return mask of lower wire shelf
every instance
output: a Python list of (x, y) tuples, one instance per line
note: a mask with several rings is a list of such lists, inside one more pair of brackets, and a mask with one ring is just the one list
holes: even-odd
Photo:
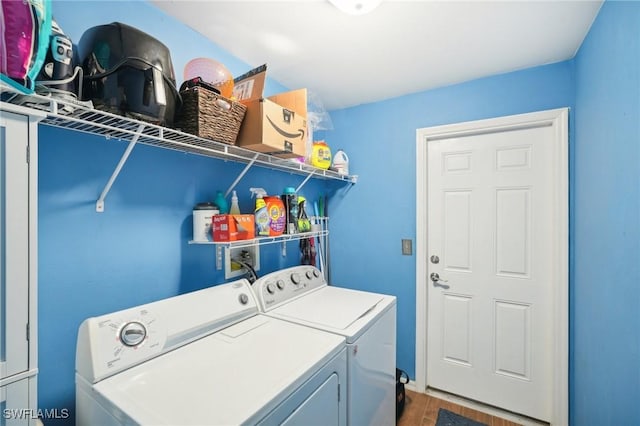
[[(211, 241), (201, 241), (191, 240), (187, 243), (191, 244), (212, 245), (216, 247), (216, 269), (221, 270), (223, 265), (223, 253), (225, 248), (239, 248), (264, 245), (276, 243), (282, 243), (282, 257), (286, 256), (286, 243), (290, 241), (297, 241), (310, 238), (318, 238), (319, 240), (325, 240), (329, 233), (327, 229), (321, 229), (323, 230), (298, 233), (294, 234), (286, 234), (271, 237), (267, 236), (259, 237), (252, 239), (240, 240), (227, 242)], [(326, 223), (326, 218), (322, 221)]]
[(269, 237), (269, 236), (258, 237), (253, 239), (240, 240), (227, 242), (211, 241), (202, 241), (190, 240), (188, 244), (199, 244), (212, 245), (230, 248), (238, 248), (252, 246), (256, 244), (261, 245), (305, 239), (310, 238), (323, 237), (329, 234), (327, 230), (323, 230), (321, 231), (315, 231), (292, 234), (285, 234), (278, 236)]

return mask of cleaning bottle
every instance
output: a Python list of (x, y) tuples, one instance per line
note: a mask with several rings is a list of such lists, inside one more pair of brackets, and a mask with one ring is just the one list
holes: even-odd
[(269, 236), (277, 236), (282, 235), (285, 230), (285, 211), (284, 204), (279, 196), (265, 196), (264, 199), (269, 217), (270, 222), (269, 225)]
[(284, 205), (285, 215), (285, 228), (284, 232), (288, 234), (294, 234), (298, 232), (298, 198), (295, 192), (295, 188), (291, 187), (285, 187), (283, 193), (281, 197)]
[(349, 159), (346, 153), (340, 148), (333, 157), (332, 164), (331, 168), (332, 168), (336, 171), (341, 175), (349, 175)]
[(254, 214), (255, 214), (256, 236), (269, 236), (270, 232), (270, 219), (266, 203), (264, 200), (264, 196), (267, 196), (266, 191), (262, 188), (250, 188), (250, 192), (252, 193), (252, 199), (254, 195), (256, 196), (255, 209)]
[(305, 206), (306, 202), (306, 198), (300, 195), (298, 197), (298, 217), (297, 221), (298, 227), (298, 232), (309, 232), (311, 229), (311, 223), (306, 212), (306, 208)]
[(231, 205), (229, 212), (232, 215), (239, 215), (240, 211), (238, 203), (238, 199), (236, 191), (235, 190), (232, 192)]
[(214, 201), (215, 204), (219, 207), (220, 213), (221, 214), (225, 214), (229, 213), (229, 206), (227, 201), (226, 200), (222, 191), (217, 191), (216, 197)]
[(321, 169), (327, 169), (330, 167), (332, 158), (331, 151), (329, 147), (325, 141), (314, 141), (313, 144), (311, 159), (311, 165)]

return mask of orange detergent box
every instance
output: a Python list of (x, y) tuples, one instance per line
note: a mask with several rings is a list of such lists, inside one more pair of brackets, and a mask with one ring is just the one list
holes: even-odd
[(218, 242), (225, 242), (251, 239), (255, 238), (255, 216), (252, 214), (233, 215), (225, 214), (223, 215), (213, 215), (212, 226), (213, 241)]

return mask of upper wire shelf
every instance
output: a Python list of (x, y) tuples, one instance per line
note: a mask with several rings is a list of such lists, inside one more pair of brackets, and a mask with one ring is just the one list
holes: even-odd
[(45, 112), (46, 116), (40, 123), (51, 126), (96, 135), (101, 135), (106, 138), (131, 142), (135, 141), (145, 144), (225, 160), (248, 164), (249, 163), (268, 168), (316, 178), (337, 180), (355, 184), (357, 180), (357, 175), (342, 175), (334, 171), (321, 169), (290, 159), (284, 159), (211, 140), (203, 138), (177, 130), (91, 108), (75, 101), (56, 98), (35, 94), (24, 95), (12, 87), (2, 84), (0, 88), (3, 102)]

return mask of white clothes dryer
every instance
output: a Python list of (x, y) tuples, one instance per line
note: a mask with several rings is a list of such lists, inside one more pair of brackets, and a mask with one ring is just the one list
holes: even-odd
[(80, 326), (76, 354), (76, 425), (256, 425), (346, 425), (346, 354), (344, 338), (259, 314), (256, 301), (246, 279), (85, 320)]
[(328, 285), (319, 270), (312, 266), (297, 266), (267, 274), (255, 282), (252, 287), (262, 311), (272, 317), (292, 322), (345, 337), (347, 345), (347, 421), (350, 426), (371, 425), (395, 425), (396, 297), (392, 296), (337, 287)]

